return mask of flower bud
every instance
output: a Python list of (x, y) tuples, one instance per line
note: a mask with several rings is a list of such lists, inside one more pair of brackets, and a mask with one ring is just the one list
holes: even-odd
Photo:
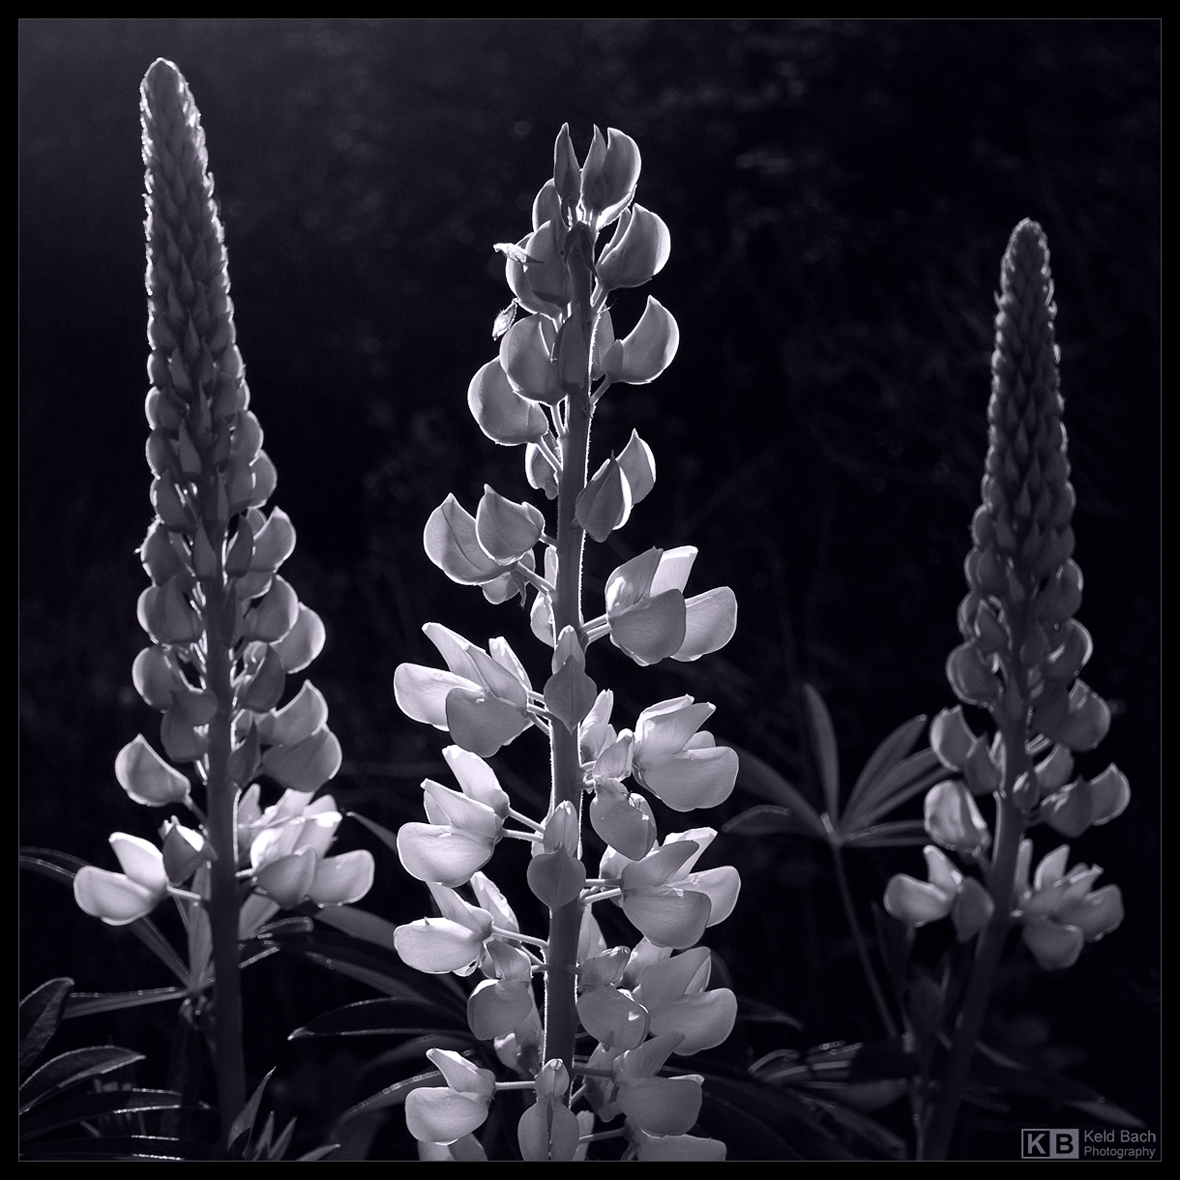
[(163, 864), (168, 880), (174, 885), (181, 885), (190, 878), (200, 865), (208, 863), (215, 858), (216, 854), (201, 832), (184, 827), (173, 817), (165, 826), (162, 852)]
[(970, 877), (964, 879), (951, 911), (951, 916), (959, 941), (964, 942), (978, 934), (990, 921), (994, 912), (994, 904), (989, 893), (977, 879)]
[(173, 654), (154, 644), (141, 651), (134, 661), (132, 672), (134, 686), (147, 704), (161, 711), (166, 710), (172, 702), (173, 694), (188, 687)]
[(930, 728), (930, 739), (931, 745), (940, 762), (949, 769), (962, 770), (976, 738), (964, 718), (961, 705), (950, 710), (944, 709), (932, 720)]
[(984, 796), (992, 794), (1000, 788), (1002, 780), (1001, 771), (991, 756), (988, 740), (984, 737), (978, 737), (972, 744), (963, 768), (965, 781), (972, 794), (976, 796)]
[(270, 589), (257, 604), (251, 607), (245, 614), (243, 632), (247, 639), (271, 643), (281, 639), (291, 630), (297, 620), (299, 603), (295, 592), (283, 578), (276, 576)]
[(575, 305), (572, 316), (559, 329), (553, 351), (553, 360), (561, 393), (570, 396), (576, 396), (587, 388), (589, 378), (590, 362), (589, 344), (580, 322), (579, 306)]
[(277, 646), (258, 643), (250, 645), (246, 659), (246, 666), (238, 682), (238, 707), (264, 713), (274, 708), (282, 694), (285, 683), (285, 674), (283, 662), (276, 650)]
[(637, 144), (632, 138), (613, 128), (609, 129), (604, 144), (600, 131), (595, 127), (591, 148), (581, 171), (581, 193), (583, 207), (588, 217), (596, 218), (599, 229), (608, 225), (626, 208), (633, 198), (641, 168), (641, 158)]
[(926, 796), (924, 808), (926, 829), (932, 840), (943, 847), (970, 852), (990, 842), (990, 834), (973, 798), (961, 781), (949, 780), (932, 787)]
[(946, 668), (947, 678), (956, 695), (966, 703), (987, 707), (995, 702), (1001, 691), (1000, 680), (991, 669), (990, 662), (981, 655), (975, 644), (969, 642), (954, 649), (948, 658)]
[(304, 792), (314, 792), (335, 776), (341, 766), (342, 754), (338, 740), (326, 726), (291, 746), (271, 746), (263, 756), (263, 769), (287, 789)]
[[(538, 445), (530, 442), (526, 449), (525, 471), (529, 485), (535, 489), (543, 491), (547, 499), (555, 499), (559, 492), (557, 473)], [(546, 433), (545, 439), (552, 452), (555, 442), (551, 434)]]
[(424, 530), (424, 547), (428, 557), (454, 581), (462, 584), (479, 585), (498, 577), (503, 571), (501, 565), (483, 549), (479, 542), (476, 520), (459, 505), (453, 494), (449, 494), (444, 502), (431, 513)]
[(1090, 750), (1096, 747), (1109, 730), (1111, 716), (1109, 706), (1079, 679), (1067, 695), (1060, 682), (1046, 681), (1044, 691), (1034, 706), (1032, 718), (1034, 727), (1046, 737), (1076, 752)]
[(679, 341), (679, 329), (674, 317), (653, 297), (649, 296), (644, 312), (636, 326), (628, 336), (607, 349), (601, 363), (602, 371), (614, 381), (633, 384), (650, 383), (668, 367), (677, 352)]
[(278, 656), (285, 671), (291, 673), (303, 670), (318, 656), (324, 645), (326, 637), (325, 628), (318, 614), (300, 602), (298, 606), (298, 615), (295, 623), (285, 636), (270, 646)]
[(250, 570), (265, 571), (273, 574), (294, 552), (296, 537), (295, 531), (288, 515), (280, 509), (274, 508), (262, 528), (253, 536), (253, 554), (249, 564)]
[(506, 255), (506, 278), (519, 304), (528, 311), (552, 316), (565, 311), (569, 301), (569, 276), (565, 261), (558, 247), (556, 227), (561, 224), (549, 220), (514, 247), (506, 247), (502, 250)]
[(524, 443), (533, 443), (544, 436), (548, 428), (545, 413), (537, 403), (521, 397), (513, 388), (499, 360), (494, 360), (482, 366), (471, 380), (468, 390), (468, 405), (471, 413), (485, 435), (500, 445), (518, 445)]
[(140, 734), (121, 750), (115, 761), (115, 772), (120, 785), (134, 801), (150, 806), (162, 806), (183, 801), (188, 795), (190, 788), (189, 780), (157, 755)]
[(642, 501), (654, 487), (656, 477), (655, 460), (650, 447), (634, 430), (626, 446), (618, 457), (618, 463), (626, 478), (631, 494), (633, 505)]
[(665, 266), (670, 253), (670, 233), (661, 218), (636, 203), (622, 214), (611, 241), (604, 250), (597, 263), (596, 272), (599, 282), (608, 290), (636, 287), (645, 284)]
[(554, 149), (554, 170), (552, 182), (547, 182), (546, 189), (551, 184), (562, 205), (572, 208), (578, 201), (581, 180), (580, 171), (571, 141), (568, 124), (563, 125), (556, 139)]
[(519, 396), (534, 402), (557, 404), (563, 396), (554, 367), (553, 352), (557, 337), (552, 322), (544, 315), (533, 315), (517, 321), (502, 337), (499, 354), (499, 362), (514, 392)]
[(559, 195), (554, 179), (550, 179), (542, 186), (533, 202), (532, 211), (532, 223), (534, 231), (547, 221), (560, 221), (563, 215), (562, 210), (562, 199)]
[(623, 526), (629, 518), (634, 503), (629, 482), (619, 462), (612, 456), (602, 465), (579, 495), (575, 505), (575, 517), (589, 535), (599, 543), (604, 542), (612, 531)]
[(535, 546), (544, 530), (544, 519), (540, 512), (530, 504), (513, 502), (500, 495), (485, 483), (484, 494), (479, 503), (475, 519), (477, 539), (484, 552), (501, 565), (513, 565)]
[(186, 532), (190, 530), (194, 522), (193, 513), (185, 502), (171, 476), (166, 474), (153, 479), (150, 491), (151, 502), (160, 519), (169, 530)]

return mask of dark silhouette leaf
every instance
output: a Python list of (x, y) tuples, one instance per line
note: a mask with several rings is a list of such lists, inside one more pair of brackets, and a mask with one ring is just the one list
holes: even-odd
[(20, 1048), (19, 1053), (19, 1072), (22, 1077), (52, 1037), (62, 1018), (63, 1006), (75, 982), (67, 977), (59, 977), (42, 984), (22, 1000), (19, 1007)]

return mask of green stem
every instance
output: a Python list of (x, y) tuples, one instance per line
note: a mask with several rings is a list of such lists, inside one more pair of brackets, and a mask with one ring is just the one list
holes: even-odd
[(844, 910), (851, 930), (865, 979), (881, 1020), (889, 1037), (894, 1038), (898, 1036), (898, 1028), (890, 1012), (876, 976), (856, 915), (839, 844), (829, 840)]
[[(576, 500), (586, 485), (589, 434), (592, 412), (589, 399), (589, 363), (582, 388), (569, 396), (562, 450), (563, 462), (558, 496), (557, 579), (552, 601), (555, 638), (569, 625), (582, 638), (581, 594), (582, 562), (585, 534), (575, 515)], [(551, 911), (545, 985), (545, 1031), (544, 1060), (561, 1059), (567, 1070), (571, 1069), (578, 1022), (576, 1007), (577, 942), (580, 930), (582, 905), (578, 898)], [(581, 824), (582, 783), (577, 734), (555, 719), (551, 732), (552, 782), (551, 811), (564, 802), (572, 803)], [(573, 282), (573, 317), (580, 322), (589, 355), (593, 324), (590, 302), (591, 275), (586, 255), (593, 247), (581, 242), (576, 226), (567, 242), (570, 271)]]
[(216, 695), (219, 710), (209, 726), (207, 801), (210, 839), (217, 856), (210, 868), (211, 893), (209, 907), (214, 969), (214, 1050), (223, 1151), (233, 1122), (246, 1102), (238, 933), (239, 913), (239, 890), (236, 871), (235, 785), (229, 774), (229, 760), (232, 749), (232, 705), (231, 654), (221, 628), (232, 591), (219, 570), (216, 576), (202, 581), (205, 592), (204, 624), (207, 648), (206, 685)]

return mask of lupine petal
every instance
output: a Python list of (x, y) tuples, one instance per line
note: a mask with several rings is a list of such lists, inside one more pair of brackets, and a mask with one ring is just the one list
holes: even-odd
[(367, 894), (373, 883), (375, 867), (372, 854), (366, 850), (357, 850), (319, 860), (317, 864), (314, 878), (308, 894), (311, 901), (323, 906), (352, 904), (360, 900)]
[(474, 1131), (486, 1121), (489, 1102), (448, 1088), (432, 1087), (420, 1087), (407, 1094), (405, 1105), (406, 1124), (411, 1134), (420, 1141), (445, 1144), (450, 1143)]
[(701, 1081), (695, 1074), (672, 1078), (656, 1077), (639, 1079), (619, 1087), (619, 1104), (629, 1121), (653, 1135), (684, 1135), (696, 1122), (702, 1103)]
[(686, 600), (686, 631), (684, 643), (671, 657), (679, 661), (689, 662), (716, 651), (725, 646), (733, 636), (736, 629), (737, 604), (735, 595), (729, 587), (720, 587)]
[(675, 1052), (680, 1055), (690, 1055), (722, 1044), (729, 1036), (735, 1024), (737, 1012), (736, 997), (730, 989), (720, 988), (680, 999), (652, 1010), (650, 1030), (653, 1036), (668, 1032), (682, 1032), (685, 1038)]
[(1076, 926), (1062, 924), (1048, 918), (1026, 918), (1023, 927), (1022, 938), (1033, 954), (1039, 966), (1046, 970), (1061, 969), (1071, 966), (1077, 961), (1085, 940), (1082, 930)]
[(74, 876), (73, 889), (76, 902), (85, 913), (99, 918), (111, 925), (125, 925), (149, 914), (160, 899), (160, 895), (120, 873), (114, 873), (91, 866), (83, 866)]
[(408, 822), (399, 829), (397, 837), (398, 854), (403, 866), (410, 875), (421, 881), (432, 882), (452, 888), (465, 884), (475, 872), (491, 859), (493, 843), (450, 827)]
[(652, 1136), (639, 1129), (637, 1133), (637, 1159), (642, 1162), (720, 1162), (726, 1159), (726, 1145), (722, 1140), (689, 1135)]
[(736, 781), (738, 761), (735, 751), (727, 747), (686, 750), (643, 767), (642, 783), (672, 809), (682, 812), (717, 806), (730, 796)]
[(478, 1040), (489, 1040), (509, 1034), (527, 1018), (533, 1006), (531, 982), (527, 980), (483, 980), (469, 996), (467, 1007), (467, 1020), (473, 1034)]
[(161, 806), (182, 801), (188, 794), (191, 785), (184, 775), (160, 758), (140, 734), (121, 750), (116, 759), (115, 770), (119, 783), (134, 801), (150, 806)]
[(678, 651), (684, 642), (686, 621), (684, 599), (679, 590), (669, 590), (655, 597), (645, 599), (621, 613), (610, 618), (611, 641), (642, 667), (654, 664)]
[(395, 699), (402, 712), (411, 719), (428, 724), (443, 730), (447, 729), (446, 710), (447, 695), (455, 688), (474, 688), (473, 682), (451, 672), (415, 664), (402, 664), (396, 669), (394, 681)]
[(447, 727), (456, 743), (470, 752), (482, 757), (492, 756), (531, 725), (528, 715), (519, 708), (481, 689), (472, 687), (455, 687), (447, 694), (445, 707)]
[(709, 898), (702, 893), (669, 885), (663, 885), (632, 894), (624, 893), (622, 907), (628, 918), (637, 929), (654, 943), (676, 949), (690, 947), (699, 941), (709, 921), (711, 906)]
[(884, 901), (886, 910), (893, 916), (914, 926), (919, 926), (945, 917), (950, 913), (954, 899), (934, 886), (904, 874), (899, 874), (890, 879), (886, 890)]
[(613, 986), (587, 987), (577, 1001), (577, 1008), (580, 1019), (587, 1032), (607, 1048), (619, 1050), (634, 1049), (646, 1039), (649, 1025), (648, 1012), (642, 1005)]
[(168, 882), (160, 849), (145, 839), (124, 833), (116, 832), (109, 837), (109, 842), (116, 855), (124, 872), (129, 879), (161, 896), (166, 890)]
[(407, 965), (424, 972), (441, 974), (452, 972), (467, 974), (474, 966), (482, 950), (483, 938), (466, 926), (447, 918), (427, 918), (395, 928), (394, 944), (398, 954)]

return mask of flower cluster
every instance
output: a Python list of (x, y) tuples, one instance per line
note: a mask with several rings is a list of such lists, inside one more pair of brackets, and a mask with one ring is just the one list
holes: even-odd
[[(115, 925), (147, 915), (167, 892), (191, 884), (198, 900), (209, 897), (209, 865), (219, 861), (241, 884), (241, 937), (247, 937), (275, 910), (309, 900), (325, 906), (358, 900), (369, 889), (374, 863), (366, 851), (326, 857), (341, 818), (331, 797), (312, 798), (340, 769), (341, 747), (328, 727), (326, 701), (309, 681), (280, 709), (287, 675), (308, 667), (324, 645), (324, 626), (277, 571), (295, 548), (295, 530), (282, 510), (262, 511), (277, 482), (250, 399), (235, 335), (225, 251), (198, 113), (184, 79), (170, 62), (158, 60), (142, 85), (143, 155), (146, 164), (150, 377), (146, 406), (152, 503), (157, 513), (139, 553), (152, 584), (139, 596), (138, 619), (152, 642), (133, 662), (133, 683), (145, 702), (163, 714), (159, 736), (167, 761), (140, 734), (117, 755), (115, 772), (130, 798), (149, 807), (193, 807), (193, 779), (172, 764), (190, 765), (205, 791), (208, 816), (201, 828), (186, 828), (173, 818), (163, 828), (163, 850), (120, 832), (110, 838), (124, 873), (83, 867), (74, 882), (80, 908)], [(285, 789), (280, 801), (263, 811), (256, 779), (263, 774)]]
[[(1032, 848), (1022, 833), (1041, 822), (1071, 839), (1118, 816), (1130, 802), (1127, 779), (1112, 765), (1092, 779), (1074, 775), (1074, 754), (1094, 749), (1108, 731), (1111, 710), (1077, 675), (1093, 651), (1089, 632), (1073, 617), (1081, 603), (1082, 575), (1074, 559), (1073, 506), (1053, 324), (1055, 309), (1046, 240), (1039, 226), (1026, 220), (1015, 228), (1003, 261), (989, 410), (989, 445), (980, 506), (971, 525), (974, 544), (964, 563), (969, 590), (957, 614), (963, 643), (949, 655), (946, 675), (961, 702), (989, 710), (997, 726), (994, 738), (974, 733), (959, 707), (941, 712), (931, 724), (931, 746), (949, 775), (925, 797), (928, 882), (901, 875), (890, 881), (884, 901), (889, 912), (915, 925), (951, 915), (961, 940), (972, 937), (992, 922), (1020, 921), (1025, 941), (1042, 967), (1067, 967), (1075, 961), (1084, 940), (1092, 941), (1116, 928), (1123, 915), (1117, 886), (1090, 892), (1097, 870), (1079, 866), (1066, 874), (1064, 845), (1041, 861), (1031, 891), (1027, 883)], [(1006, 850), (995, 849), (990, 867), (990, 893), (974, 878), (965, 879), (940, 848), (980, 861), (994, 842), (975, 799), (994, 797), (999, 821), (1008, 834)]]
[[(598, 132), (580, 166), (565, 127), (556, 141), (554, 173), (533, 202), (533, 231), (516, 243), (500, 244), (514, 301), (498, 319), (499, 355), (475, 373), (467, 405), (484, 433), (497, 444), (523, 446), (526, 482), (556, 504), (552, 528), (541, 508), (486, 488), (473, 514), (449, 495), (425, 524), (424, 547), (431, 560), (455, 582), (480, 587), (490, 602), (526, 599), (533, 633), (547, 648), (548, 676), (537, 688), (508, 640), (494, 637), (485, 649), (434, 622), (424, 628), (446, 668), (404, 663), (395, 673), (395, 699), (407, 716), (450, 734), (444, 754), (459, 789), (428, 779), (423, 784), (426, 821), (404, 825), (395, 842), (404, 869), (428, 886), (439, 914), (398, 927), (394, 945), (405, 962), (423, 971), (478, 977), (467, 1004), (470, 1029), (519, 1080), (498, 1082), (490, 1071), (447, 1049), (429, 1053), (444, 1085), (418, 1087), (406, 1100), (407, 1123), (427, 1158), (483, 1158), (473, 1134), (484, 1122), (497, 1089), (529, 1089), (532, 1099), (517, 1125), (521, 1154), (531, 1160), (583, 1158), (596, 1121), (621, 1120), (629, 1159), (724, 1158), (723, 1143), (691, 1135), (703, 1099), (699, 1075), (661, 1076), (667, 1060), (719, 1045), (737, 1016), (732, 991), (708, 988), (711, 958), (697, 940), (732, 911), (741, 885), (733, 867), (696, 867), (717, 833), (705, 826), (659, 838), (651, 798), (681, 813), (718, 805), (734, 788), (738, 758), (703, 728), (714, 707), (685, 695), (644, 708), (630, 729), (611, 722), (614, 698), (587, 673), (587, 649), (602, 637), (640, 666), (697, 659), (724, 646), (736, 628), (736, 601), (727, 587), (685, 597), (696, 548), (649, 549), (607, 576), (602, 614), (584, 619), (580, 592), (585, 537), (603, 543), (655, 487), (656, 459), (637, 432), (589, 476), (589, 434), (594, 408), (612, 384), (652, 382), (675, 356), (680, 334), (671, 314), (652, 297), (632, 331), (617, 338), (608, 303), (612, 291), (644, 285), (662, 268), (669, 254), (669, 232), (660, 218), (633, 201), (641, 162), (635, 141), (615, 130)], [(550, 739), (553, 786), (547, 812), (534, 817), (517, 810), (486, 760), (531, 728)], [(528, 889), (550, 909), (548, 937), (525, 935), (506, 896), (483, 871), (505, 838), (529, 843)], [(639, 934), (635, 946), (608, 945), (592, 907), (616, 906)], [(605, 848), (591, 877), (584, 847), (584, 814)], [(587, 1055), (574, 1054), (579, 1025), (595, 1046)], [(598, 234), (613, 225), (611, 240), (599, 248)], [(534, 987), (544, 980), (543, 1006)]]

